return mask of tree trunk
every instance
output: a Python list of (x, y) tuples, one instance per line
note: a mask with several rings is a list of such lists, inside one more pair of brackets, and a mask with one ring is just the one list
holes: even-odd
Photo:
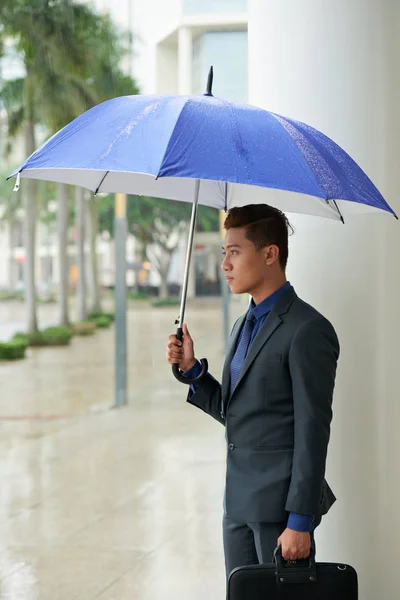
[[(136, 250), (136, 246), (135, 245), (134, 260), (134, 279), (133, 290), (134, 294), (138, 295), (139, 293), (139, 278), (140, 266), (139, 268), (140, 261), (139, 254)], [(137, 243), (135, 239), (135, 244)]]
[(174, 248), (170, 249), (160, 243), (157, 248), (155, 241), (154, 245), (155, 247), (147, 246), (147, 252), (146, 252), (157, 271), (160, 277), (159, 298), (163, 300), (168, 298), (168, 276), (170, 269)]
[[(37, 182), (33, 179), (25, 179), (23, 187), (23, 205), (25, 214), (24, 225), (24, 243), (25, 249), (24, 276), (25, 298), (27, 318), (27, 333), (34, 333), (38, 331), (37, 310), (37, 304), (35, 280), (36, 244), (37, 192)], [(28, 118), (25, 124), (25, 153), (28, 157), (35, 151), (35, 133), (33, 120)]]
[(87, 314), (86, 291), (87, 293), (86, 278), (85, 251), (85, 220), (86, 212), (85, 193), (83, 188), (77, 186), (76, 191), (76, 215), (77, 237), (77, 252), (78, 274), (77, 297), (77, 301), (78, 321), (87, 321)]
[(15, 274), (15, 265), (14, 250), (15, 224), (14, 220), (10, 220), (8, 224), (9, 232), (9, 263), (8, 284), (8, 288), (10, 293), (14, 292), (16, 287)]
[(50, 298), (52, 290), (52, 268), (51, 245), (51, 232), (50, 223), (47, 223), (46, 228), (46, 252), (45, 263), (46, 267), (45, 269), (46, 289), (47, 297)]
[(67, 189), (64, 184), (58, 184), (57, 189), (57, 217), (58, 239), (59, 276), (59, 298), (60, 320), (60, 325), (69, 326), (68, 286), (69, 278), (69, 271), (67, 247), (68, 245), (68, 206)]
[(164, 299), (168, 298), (168, 270), (165, 271), (159, 273), (161, 281), (160, 285), (159, 294), (160, 299)]
[(98, 280), (97, 242), (98, 226), (98, 208), (97, 199), (92, 196), (88, 200), (88, 216), (90, 249), (89, 254), (89, 268), (90, 302), (90, 312), (102, 312), (100, 290)]

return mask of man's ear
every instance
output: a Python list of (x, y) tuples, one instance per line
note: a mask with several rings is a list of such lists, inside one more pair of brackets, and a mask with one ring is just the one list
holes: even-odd
[(274, 245), (270, 245), (265, 248), (265, 252), (264, 255), (265, 259), (265, 263), (267, 266), (271, 266), (276, 263), (279, 259), (279, 250), (278, 246)]

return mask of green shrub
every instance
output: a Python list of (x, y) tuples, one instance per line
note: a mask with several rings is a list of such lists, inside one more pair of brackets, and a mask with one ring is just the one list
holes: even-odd
[(88, 314), (88, 319), (89, 321), (93, 321), (101, 316), (103, 316), (103, 313), (100, 311), (93, 311)]
[(89, 336), (94, 334), (96, 329), (96, 323), (92, 321), (87, 321), (85, 322), (76, 322), (71, 324), (71, 329), (74, 335), (85, 336)]
[(94, 318), (94, 322), (98, 328), (109, 328), (112, 322), (107, 316), (103, 315), (95, 319)]
[(44, 339), (46, 343), (43, 345), (54, 346), (63, 346), (69, 344), (73, 334), (70, 328), (63, 326), (53, 326), (45, 329), (41, 332)]
[(13, 337), (13, 341), (22, 342), (32, 347), (55, 346), (63, 346), (69, 344), (73, 334), (71, 330), (67, 327), (61, 326), (53, 326), (42, 331), (31, 333), (16, 333)]
[(29, 333), (29, 334), (22, 332), (18, 332), (13, 336), (12, 340), (17, 341), (24, 342), (28, 346), (40, 346), (47, 345), (43, 338), (43, 333), (41, 332)]
[(38, 299), (38, 303), (41, 304), (47, 305), (48, 304), (54, 304), (58, 301), (57, 300), (56, 296), (52, 295), (53, 296), (45, 297), (39, 297)]
[(27, 346), (27, 342), (20, 339), (12, 339), (11, 341), (5, 342), (0, 343), (0, 360), (14, 360), (21, 359), (25, 358), (25, 354)]
[(5, 290), (0, 290), (0, 301), (7, 301), (14, 300), (23, 301), (24, 299), (24, 295), (22, 291), (13, 291), (13, 292)]
[(28, 346), (29, 344), (28, 337), (26, 333), (22, 332), (18, 332), (13, 335), (12, 340), (25, 342)]
[(151, 298), (152, 297), (148, 295), (143, 293), (144, 292), (130, 292), (128, 295), (128, 299), (132, 301), (149, 301)]
[(36, 347), (47, 346), (48, 344), (44, 337), (43, 332), (33, 332), (35, 333), (30, 333), (26, 335), (28, 341), (28, 345), (32, 347)]
[(175, 298), (167, 298), (165, 299), (156, 299), (152, 301), (151, 305), (154, 307), (167, 307), (177, 306), (181, 305), (179, 299)]
[(91, 321), (95, 322), (98, 318), (105, 317), (110, 321), (114, 321), (115, 319), (115, 313), (113, 312), (93, 311), (88, 316), (88, 320)]
[(25, 343), (29, 346), (40, 346), (47, 345), (43, 337), (43, 333), (41, 332), (29, 333), (29, 334), (22, 332), (18, 332), (13, 336), (12, 340), (16, 341), (20, 341)]

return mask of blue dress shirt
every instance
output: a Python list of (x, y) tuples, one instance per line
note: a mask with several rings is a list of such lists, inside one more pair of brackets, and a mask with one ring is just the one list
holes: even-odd
[[(260, 328), (263, 324), (266, 318), (282, 295), (288, 291), (291, 287), (290, 281), (287, 283), (257, 305), (256, 306), (252, 298), (249, 308), (254, 309), (255, 322), (249, 346), (248, 351), (252, 343)], [(298, 532), (311, 532), (314, 528), (314, 517), (291, 512), (289, 515), (287, 527)], [(201, 366), (198, 361), (188, 372), (183, 375), (190, 378), (200, 374), (201, 370)], [(191, 386), (193, 394), (201, 383), (201, 381)], [(241, 335), (239, 335), (238, 344), (240, 343)]]

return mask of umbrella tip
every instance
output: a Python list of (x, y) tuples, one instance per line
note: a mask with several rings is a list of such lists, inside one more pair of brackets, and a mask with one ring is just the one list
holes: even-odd
[(20, 187), (20, 180), (21, 176), (20, 175), (20, 170), (17, 175), (16, 181), (15, 185), (13, 189), (14, 192), (18, 192)]
[(213, 66), (211, 66), (209, 72), (207, 82), (207, 86), (205, 96), (213, 96), (212, 92), (213, 78)]

